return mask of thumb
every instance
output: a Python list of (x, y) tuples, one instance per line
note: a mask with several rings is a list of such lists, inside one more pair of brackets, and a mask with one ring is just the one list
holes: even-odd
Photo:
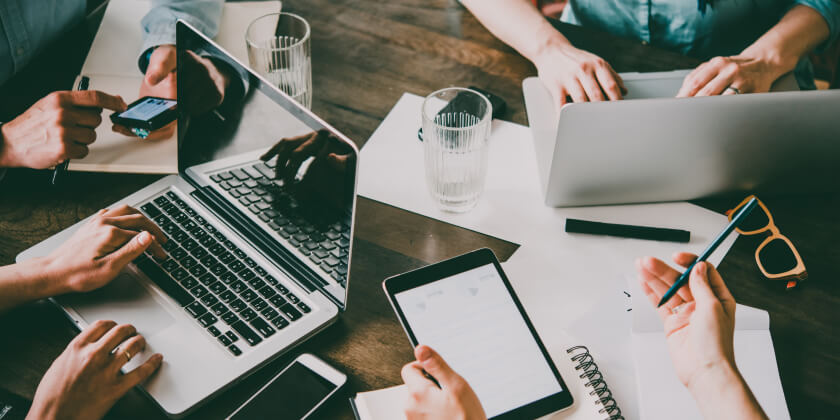
[(176, 70), (176, 55), (171, 52), (169, 48), (165, 48), (159, 47), (153, 52), (148, 65), (145, 78), (148, 85), (152, 86), (156, 85), (165, 79), (170, 74)]
[(708, 265), (704, 262), (700, 262), (695, 265), (690, 273), (689, 284), (690, 290), (697, 304), (703, 305), (718, 301), (717, 297), (712, 290), (709, 284), (708, 273)]
[(441, 356), (429, 347), (424, 345), (419, 345), (415, 350), (415, 355), (418, 361), (426, 372), (436, 379), (443, 388), (451, 387), (464, 381), (454, 370), (452, 370)]
[(152, 237), (150, 233), (146, 231), (142, 231), (117, 250), (110, 254), (108, 258), (118, 267), (123, 267), (141, 255), (152, 243)]

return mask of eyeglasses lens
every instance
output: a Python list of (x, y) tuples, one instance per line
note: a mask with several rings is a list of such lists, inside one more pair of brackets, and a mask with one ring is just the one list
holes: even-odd
[(758, 256), (762, 265), (769, 274), (781, 274), (793, 269), (797, 266), (797, 261), (793, 251), (788, 243), (781, 239), (774, 239), (762, 248)]

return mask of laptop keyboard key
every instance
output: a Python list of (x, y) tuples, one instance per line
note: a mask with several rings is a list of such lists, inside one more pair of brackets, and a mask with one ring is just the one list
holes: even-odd
[(184, 308), (194, 317), (197, 318), (203, 314), (207, 313), (207, 310), (200, 302), (196, 301), (188, 305)]
[(182, 307), (189, 305), (194, 299), (187, 291), (178, 284), (164, 271), (151, 260), (147, 259), (137, 264), (139, 269)]
[(271, 320), (278, 316), (279, 314), (275, 309), (269, 306), (265, 308), (260, 312), (266, 319)]
[(219, 337), (221, 335), (221, 331), (216, 327), (211, 325), (207, 330), (211, 335), (215, 337)]
[(240, 299), (236, 299), (229, 303), (231, 308), (237, 312), (241, 311), (247, 307), (246, 303), (244, 302)]
[(238, 356), (242, 354), (242, 351), (234, 344), (232, 344), (227, 347), (230, 352), (235, 356)]
[(222, 283), (222, 282), (219, 281), (215, 282), (210, 286), (210, 290), (214, 293), (218, 295), (228, 290), (226, 286)]
[(202, 326), (207, 327), (214, 324), (218, 321), (217, 317), (211, 313), (207, 312), (198, 319)]
[(246, 289), (240, 296), (246, 302), (250, 302), (258, 298), (258, 295), (254, 291), (250, 289)]
[(258, 311), (261, 311), (268, 307), (268, 303), (264, 300), (260, 298), (258, 298), (251, 302), (251, 306)]
[(196, 286), (189, 290), (196, 298), (200, 298), (209, 292), (206, 290), (208, 289), (204, 288), (201, 284)]
[(272, 303), (271, 304), (278, 308), (282, 307), (284, 305), (288, 302), (279, 295), (275, 295), (275, 296), (268, 300)]
[(207, 294), (201, 298), (201, 300), (204, 304), (208, 306), (212, 306), (218, 303), (219, 299), (214, 295), (209, 293)]
[(288, 321), (284, 318), (282, 316), (278, 316), (272, 320), (271, 323), (279, 330), (284, 328), (289, 325), (289, 321)]
[(297, 306), (302, 312), (307, 313), (311, 312), (311, 309), (305, 303), (301, 302), (297, 304)]
[(247, 308), (240, 312), (240, 316), (244, 319), (249, 322), (258, 317), (258, 315), (255, 311), (250, 308)]
[(190, 289), (198, 285), (198, 281), (195, 278), (191, 277), (187, 277), (181, 281), (181, 285), (186, 289)]
[(277, 331), (272, 327), (264, 320), (260, 318), (257, 318), (250, 322), (253, 327), (264, 337), (268, 337), (274, 334)]
[(262, 341), (262, 338), (256, 333), (244, 322), (240, 320), (231, 325), (231, 326), (249, 345), (254, 346), (258, 344)]
[(217, 316), (221, 316), (228, 312), (228, 308), (222, 302), (218, 302), (220, 303), (217, 303), (211, 307), (211, 311)]
[(229, 311), (222, 315), (222, 320), (229, 325), (234, 323), (238, 321), (239, 319), (237, 315), (233, 311)]
[(299, 298), (297, 298), (294, 294), (290, 293), (285, 297), (289, 300), (289, 301), (296, 304), (296, 303), (300, 302)]
[(231, 343), (231, 341), (227, 336), (223, 335), (221, 336), (219, 336), (218, 339), (221, 344), (226, 347), (230, 345)]
[(264, 297), (268, 299), (274, 296), (277, 292), (271, 287), (267, 285), (259, 289), (259, 293)]
[(301, 318), (301, 313), (295, 308), (291, 304), (286, 304), (279, 308), (282, 313), (287, 316), (290, 320), (294, 321)]
[(234, 300), (236, 299), (236, 295), (231, 291), (229, 290), (225, 290), (225, 291), (221, 293), (220, 297), (224, 302), (229, 303)]
[(249, 290), (246, 285), (245, 283), (240, 280), (237, 280), (230, 285), (231, 289), (235, 291), (238, 294), (242, 294), (244, 291)]
[(229, 338), (231, 342), (235, 342), (238, 341), (239, 337), (231, 331), (227, 331), (225, 334), (225, 336)]

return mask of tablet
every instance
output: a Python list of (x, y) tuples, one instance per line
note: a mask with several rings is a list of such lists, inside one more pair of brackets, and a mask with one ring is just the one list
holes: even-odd
[(424, 344), (436, 350), (473, 388), (489, 419), (535, 418), (572, 406), (573, 399), (509, 283), (492, 251), (488, 249), (481, 249), (464, 255), (387, 279), (382, 284), (394, 309), (413, 346)]

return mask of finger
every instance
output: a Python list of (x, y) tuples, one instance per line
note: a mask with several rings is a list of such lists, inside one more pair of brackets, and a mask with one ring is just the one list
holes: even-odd
[(718, 75), (724, 63), (722, 60), (713, 59), (708, 62), (703, 64), (685, 78), (677, 97), (690, 97), (694, 96)]
[(629, 92), (628, 91), (623, 81), (623, 80), (617, 72), (610, 66), (609, 69), (613, 76), (614, 79), (618, 84), (623, 97), (625, 95)]
[(88, 147), (74, 142), (67, 145), (65, 155), (62, 160), (71, 159), (81, 159), (85, 157), (90, 153)]
[[(322, 137), (320, 133), (316, 134), (292, 151), (288, 158), (288, 162), (285, 169), (284, 178), (287, 182), (292, 182), (297, 174), (303, 162), (310, 157), (314, 156), (318, 151), (319, 147), (323, 142), (319, 139)], [(278, 162), (280, 162), (280, 156), (278, 156)]]
[(146, 340), (142, 335), (137, 334), (122, 343), (114, 353), (113, 358), (113, 365), (117, 371), (131, 360), (130, 359), (137, 355), (145, 349), (146, 345)]
[(427, 373), (436, 379), (442, 388), (457, 386), (463, 384), (463, 379), (449, 367), (442, 357), (429, 347), (424, 345), (419, 345), (415, 350), (415, 356), (422, 367)]
[(145, 230), (153, 234), (156, 240), (161, 243), (166, 243), (168, 239), (163, 231), (152, 221), (142, 214), (130, 214), (126, 215), (105, 217), (104, 222), (120, 228), (135, 231), (135, 233)]
[(709, 285), (712, 291), (721, 302), (723, 304), (724, 308), (728, 315), (733, 316), (735, 312), (736, 302), (717, 269), (711, 264), (706, 263), (708, 270)]
[(587, 102), (587, 97), (583, 88), (579, 81), (576, 79), (565, 86), (569, 95), (574, 103), (580, 103)]
[(113, 265), (112, 269), (115, 271), (119, 271), (126, 265), (141, 255), (153, 242), (151, 234), (145, 231), (143, 231), (133, 237), (133, 238), (120, 248), (110, 254), (106, 257)]
[(96, 132), (91, 128), (76, 126), (68, 126), (63, 128), (62, 138), (83, 145), (87, 145), (93, 143), (97, 137)]
[(663, 322), (663, 326), (666, 334), (666, 338), (688, 325), (689, 325), (691, 317), (696, 307), (696, 303), (692, 301), (683, 304), (680, 308), (679, 312), (675, 313), (676, 314), (670, 312)]
[(327, 156), (327, 161), (331, 168), (336, 171), (340, 172), (346, 170), (347, 164), (350, 155), (341, 155), (334, 153), (329, 153)]
[(677, 252), (672, 256), (672, 260), (677, 264), (683, 267), (687, 268), (696, 261), (697, 257), (696, 255), (691, 253), (685, 252)]
[(105, 216), (108, 217), (112, 217), (128, 215), (137, 214), (142, 214), (138, 210), (126, 204), (122, 204), (113, 209), (106, 209)]
[(599, 85), (609, 100), (618, 100), (622, 99), (621, 85), (614, 79), (614, 74), (608, 67), (598, 67), (596, 70), (596, 76), (597, 76)]
[[(641, 260), (641, 268), (651, 276), (651, 287), (658, 292), (664, 295), (665, 291), (679, 278), (681, 274), (659, 259), (648, 257)], [(676, 294), (684, 301), (689, 301), (693, 300), (690, 290), (685, 287), (681, 287)]]
[(75, 125), (76, 126), (90, 128), (92, 129), (98, 127), (102, 123), (101, 109), (98, 113), (93, 110), (78, 108), (69, 108), (64, 111), (62, 122), (67, 126)]
[(553, 98), (555, 103), (555, 113), (559, 115), (561, 109), (567, 102), (567, 92), (564, 88), (560, 87), (556, 94)]
[(732, 84), (735, 74), (729, 70), (722, 69), (720, 73), (695, 94), (695, 96), (712, 96), (721, 94), (726, 88)]
[(121, 377), (120, 388), (121, 386), (120, 392), (123, 394), (147, 379), (162, 366), (163, 355), (156, 353), (149, 358), (146, 362)]
[(175, 132), (177, 121), (174, 121), (162, 127), (151, 132), (146, 138), (141, 140), (150, 141), (162, 140), (172, 138)]
[(108, 331), (115, 327), (117, 323), (110, 320), (98, 320), (89, 326), (76, 336), (73, 341), (88, 343), (92, 343), (98, 340)]
[(664, 322), (668, 316), (670, 311), (662, 307), (658, 307), (658, 304), (662, 297), (662, 295), (657, 293), (649, 286), (647, 282), (644, 278), (640, 276), (639, 281), (641, 288), (643, 292), (646, 296), (651, 304), (655, 309), (661, 320)]
[(81, 107), (94, 107), (103, 108), (115, 111), (123, 111), (128, 107), (120, 96), (109, 95), (109, 94), (96, 90), (87, 90), (85, 91), (75, 91), (71, 92), (65, 97), (70, 105)]
[(95, 343), (98, 352), (102, 352), (111, 353), (117, 346), (130, 337), (136, 334), (136, 328), (129, 324), (121, 324), (111, 329)]
[(709, 284), (708, 273), (708, 265), (704, 262), (699, 262), (693, 268), (689, 280), (689, 286), (693, 294), (698, 305), (708, 305), (720, 302), (712, 290)]
[[(112, 251), (121, 247), (133, 239), (141, 230), (136, 230), (124, 229), (117, 227), (113, 227), (111, 240), (108, 243)], [(153, 239), (147, 250), (151, 252), (154, 256), (161, 259), (165, 259), (168, 255), (164, 250), (158, 241)]]
[(433, 389), (437, 389), (437, 386), (432, 381), (427, 378), (421, 365), (417, 362), (412, 362), (404, 366), (401, 371), (401, 377), (411, 393), (420, 393), (426, 390)]
[(579, 79), (587, 96), (589, 100), (593, 102), (600, 101), (604, 101), (604, 96), (602, 90), (594, 73), (588, 73), (579, 78)]
[(121, 125), (115, 124), (116, 125), (112, 125), (112, 131), (123, 135), (129, 137), (137, 137), (130, 129), (126, 127)]
[(166, 78), (170, 74), (177, 70), (177, 55), (174, 49), (169, 46), (164, 45), (155, 49), (150, 57), (148, 66), (146, 72), (145, 81), (148, 85), (152, 86), (156, 85)]

